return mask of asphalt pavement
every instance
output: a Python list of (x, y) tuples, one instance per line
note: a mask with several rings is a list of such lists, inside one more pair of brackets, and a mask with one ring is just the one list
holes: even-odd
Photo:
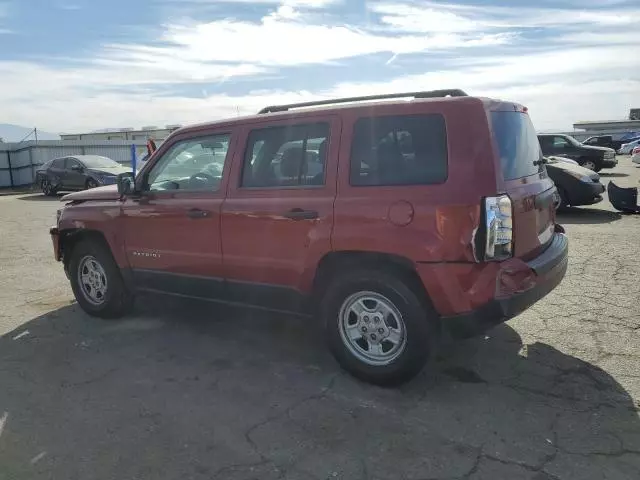
[[(124, 320), (106, 321), (88, 317), (76, 306), (61, 265), (54, 261), (48, 231), (60, 203), (40, 194), (0, 195), (0, 480), (47, 479), (82, 480), (269, 479), (330, 479), (609, 480), (640, 479), (640, 217), (617, 214), (607, 201), (559, 215), (571, 239), (569, 271), (561, 286), (531, 309), (480, 338), (445, 345), (437, 359), (414, 381), (398, 389), (383, 389), (358, 382), (340, 370), (324, 347), (321, 331), (305, 318), (151, 296), (139, 298), (134, 313)], [(639, 186), (640, 170), (623, 156), (618, 167), (603, 172), (602, 182)]]

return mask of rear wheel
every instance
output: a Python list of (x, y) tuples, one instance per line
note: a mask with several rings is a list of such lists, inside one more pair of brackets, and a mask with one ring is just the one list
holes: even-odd
[(52, 186), (50, 181), (48, 178), (44, 178), (41, 183), (41, 189), (44, 195), (49, 196), (54, 196), (56, 193), (56, 189)]
[(83, 310), (91, 315), (104, 318), (114, 318), (122, 316), (131, 309), (134, 299), (132, 293), (128, 291), (122, 277), (121, 273), (108, 248), (98, 241), (92, 240), (83, 240), (74, 246), (70, 254), (69, 267), (69, 275), (73, 291), (76, 299)]
[(437, 336), (437, 317), (411, 286), (411, 282), (399, 275), (379, 270), (364, 269), (336, 275), (328, 288), (322, 302), (322, 313), (328, 344), (335, 358), (343, 368), (359, 379), (375, 384), (386, 386), (398, 385), (411, 379), (421, 371), (435, 347)]
[(593, 171), (597, 171), (597, 167), (598, 168), (594, 160), (590, 159), (584, 159), (581, 165), (583, 166), (583, 167)]

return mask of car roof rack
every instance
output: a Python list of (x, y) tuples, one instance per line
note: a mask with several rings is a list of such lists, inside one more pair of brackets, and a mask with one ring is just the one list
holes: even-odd
[(433, 98), (450, 96), (455, 97), (468, 96), (462, 89), (442, 89), (438, 90), (400, 93), (375, 95), (365, 96), (349, 97), (327, 100), (312, 101), (290, 104), (268, 106), (260, 110), (257, 114), (262, 114), (287, 111), (293, 108), (297, 108), (345, 103), (374, 100), (378, 100), (398, 98), (406, 98), (410, 97), (417, 98)]

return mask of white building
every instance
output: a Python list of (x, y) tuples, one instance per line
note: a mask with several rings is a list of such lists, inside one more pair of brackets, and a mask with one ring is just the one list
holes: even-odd
[(93, 141), (116, 140), (132, 140), (145, 141), (151, 138), (157, 143), (164, 141), (168, 137), (170, 133), (181, 127), (181, 125), (167, 125), (163, 128), (155, 126), (142, 127), (139, 131), (133, 128), (108, 129), (86, 133), (68, 134), (60, 134), (61, 140), (89, 140)]

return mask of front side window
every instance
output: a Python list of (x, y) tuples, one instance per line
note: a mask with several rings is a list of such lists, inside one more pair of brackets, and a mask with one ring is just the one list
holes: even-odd
[(447, 177), (447, 139), (444, 118), (438, 114), (423, 115), (389, 116), (362, 118), (355, 123), (351, 156), (350, 184), (355, 186), (378, 185), (421, 185), (443, 183)]
[(250, 132), (245, 153), (241, 183), (241, 187), (265, 188), (284, 187), (304, 187), (325, 185), (325, 170), (330, 127), (328, 123), (309, 124), (266, 128), (254, 130)]
[(171, 147), (153, 167), (149, 173), (148, 180), (149, 191), (177, 190), (194, 190), (215, 191), (219, 189), (229, 146), (230, 134), (222, 134), (195, 138), (178, 142)]

